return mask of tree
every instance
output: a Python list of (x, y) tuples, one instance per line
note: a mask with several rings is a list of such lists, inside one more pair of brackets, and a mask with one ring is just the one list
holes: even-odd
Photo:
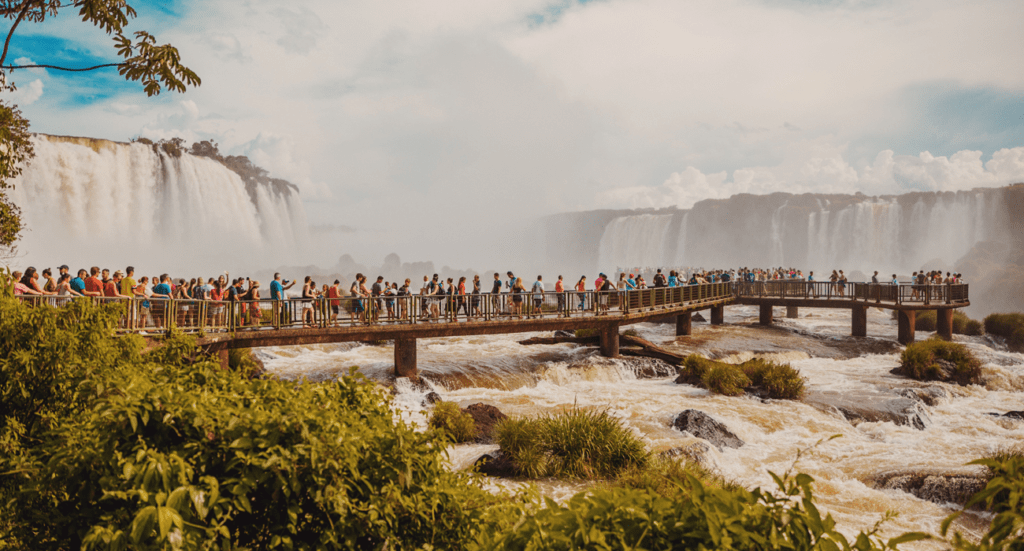
[[(0, 0), (0, 16), (12, 21), (0, 55), (0, 91), (14, 91), (15, 85), (8, 75), (17, 69), (42, 68), (74, 72), (90, 71), (117, 66), (119, 74), (129, 81), (141, 81), (148, 96), (158, 95), (163, 89), (179, 92), (201, 84), (200, 78), (190, 69), (182, 64), (177, 49), (170, 44), (158, 45), (154, 36), (145, 30), (129, 33), (125, 27), (138, 13), (124, 0)], [(124, 61), (88, 67), (67, 67), (44, 63), (35, 65), (5, 65), (13, 36), (22, 23), (40, 23), (72, 8), (76, 8), (82, 21), (98, 27), (112, 37), (116, 52)], [(28, 132), (29, 124), (15, 105), (0, 100), (0, 256), (12, 254), (23, 225), (18, 207), (8, 200), (5, 190), (13, 188), (11, 180), (20, 174), (24, 166), (34, 155)]]

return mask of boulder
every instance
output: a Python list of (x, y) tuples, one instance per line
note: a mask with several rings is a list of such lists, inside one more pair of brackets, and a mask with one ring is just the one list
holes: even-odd
[(976, 493), (985, 487), (988, 482), (988, 477), (981, 473), (955, 473), (904, 471), (894, 471), (876, 474), (866, 481), (869, 486), (879, 489), (900, 490), (911, 494), (928, 501), (941, 504), (951, 503), (962, 506)]
[(908, 426), (921, 430), (931, 425), (931, 421), (920, 400), (886, 394), (852, 391), (848, 392), (826, 391), (811, 391), (804, 397), (804, 402), (822, 411), (839, 414), (854, 425), (864, 422), (891, 422), (897, 425)]
[(489, 443), (493, 441), (493, 427), (500, 421), (508, 417), (496, 407), (491, 405), (480, 403), (474, 403), (461, 410), (470, 415), (475, 421), (478, 433), (477, 442), (484, 443)]
[(427, 393), (423, 400), (422, 404), (425, 408), (428, 405), (437, 403), (443, 400), (436, 392), (430, 391), (432, 392)]
[(1000, 416), (1016, 420), (1024, 421), (1024, 410), (1020, 411), (1010, 411), (1003, 414)]
[(513, 462), (504, 454), (499, 450), (483, 455), (475, 461), (475, 465), (477, 471), (484, 475), (498, 477), (509, 477), (516, 476), (517, 470)]
[(681, 458), (696, 464), (707, 469), (713, 469), (715, 466), (713, 460), (709, 455), (711, 448), (706, 442), (696, 441), (687, 445), (673, 448), (660, 452), (659, 455), (665, 458)]
[(736, 448), (743, 446), (744, 442), (728, 429), (725, 425), (703, 412), (698, 410), (689, 409), (682, 412), (673, 420), (672, 427), (707, 441), (721, 450), (725, 447)]
[(948, 401), (952, 398), (952, 394), (942, 386), (930, 386), (926, 387), (906, 388), (899, 392), (901, 396), (923, 402), (926, 406), (934, 406), (939, 405)]

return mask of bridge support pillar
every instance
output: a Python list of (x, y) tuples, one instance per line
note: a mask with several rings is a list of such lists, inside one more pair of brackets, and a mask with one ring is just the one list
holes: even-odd
[(711, 325), (724, 325), (724, 313), (725, 305), (720, 305), (718, 306), (714, 306), (710, 308), (711, 316)]
[(768, 326), (772, 324), (773, 318), (773, 305), (768, 305), (762, 304), (759, 308), (759, 324), (764, 326)]
[(796, 306), (787, 306), (786, 317), (790, 319), (797, 319), (799, 316), (798, 312), (799, 308)]
[(953, 309), (947, 309), (940, 309), (936, 311), (937, 329), (937, 334), (942, 338), (946, 340), (952, 340), (953, 328)]
[(915, 331), (916, 315), (915, 311), (909, 310), (897, 310), (898, 330), (898, 342), (905, 345), (915, 342)]
[(230, 359), (229, 349), (225, 348), (218, 351), (218, 357), (220, 365), (223, 370), (230, 370)]
[(852, 335), (856, 337), (866, 337), (867, 327), (867, 307), (863, 306), (854, 306), (852, 309)]
[(396, 377), (418, 378), (416, 347), (416, 338), (396, 338), (394, 348), (395, 372)]
[(676, 323), (676, 336), (688, 336), (692, 334), (692, 316), (690, 312), (685, 312), (677, 316)]
[(600, 354), (605, 357), (614, 358), (619, 356), (619, 339), (618, 324), (613, 323), (605, 326), (600, 329)]

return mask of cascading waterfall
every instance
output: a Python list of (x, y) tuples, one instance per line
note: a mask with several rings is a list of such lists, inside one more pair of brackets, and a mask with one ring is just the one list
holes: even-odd
[(177, 158), (145, 144), (130, 144), (84, 138), (68, 138), (37, 135), (33, 137), (36, 156), (16, 182), (12, 198), (22, 209), (27, 229), (17, 251), (25, 256), (18, 264), (37, 263), (41, 265), (70, 264), (73, 268), (97, 265), (119, 267), (130, 264), (170, 270), (187, 266), (196, 269), (253, 268), (269, 262), (275, 266), (294, 259), (309, 230), (299, 196), (258, 186), (253, 200), (239, 176), (214, 160), (183, 154)]
[(669, 231), (673, 220), (673, 214), (659, 215), (644, 214), (616, 218), (609, 223), (602, 236), (599, 247), (599, 265), (607, 271), (617, 266), (626, 267), (643, 267), (663, 264), (668, 248)]

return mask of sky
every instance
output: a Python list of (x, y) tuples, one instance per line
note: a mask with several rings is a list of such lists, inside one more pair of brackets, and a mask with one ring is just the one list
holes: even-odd
[[(1020, 31), (1024, 2), (1004, 1), (603, 0), (403, 1), (148, 0), (131, 2), (140, 14), (128, 30), (146, 29), (179, 48), (182, 60), (203, 78), (199, 88), (147, 98), (139, 83), (127, 83), (112, 68), (81, 75), (26, 69), (13, 74), (19, 90), (7, 96), (20, 105), (36, 132), (127, 140), (134, 137), (214, 139), (225, 153), (246, 154), (257, 164), (299, 186), (312, 225), (357, 229), (354, 239), (408, 254), (425, 243), (484, 247), (532, 216), (589, 209), (689, 206), (702, 199), (773, 191), (883, 194), (993, 186), (1024, 181), (1024, 86)], [(117, 60), (111, 39), (70, 12), (43, 24), (22, 24), (12, 42), (10, 60), (83, 66)]]

